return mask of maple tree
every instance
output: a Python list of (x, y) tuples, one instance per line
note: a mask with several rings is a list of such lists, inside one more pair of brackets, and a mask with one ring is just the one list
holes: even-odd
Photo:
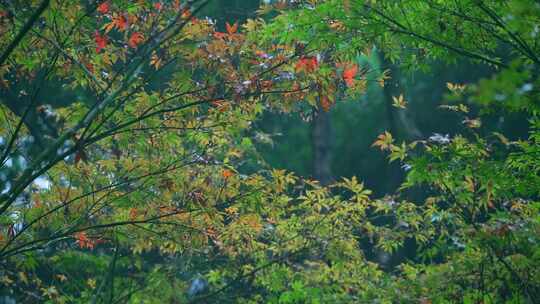
[[(18, 94), (25, 110), (19, 115), (3, 104), (0, 114), (1, 166), (22, 158), (25, 167), (0, 190), (0, 281), (20, 301), (78, 302), (244, 302), (299, 303), (354, 302), (467, 303), (530, 302), (539, 295), (538, 193), (539, 189), (537, 94), (538, 76), (537, 39), (529, 22), (538, 21), (539, 7), (529, 10), (518, 1), (481, 3), (464, 0), (458, 6), (430, 0), (431, 6), (418, 0), (394, 1), (281, 1), (261, 5), (259, 18), (225, 24), (225, 32), (200, 13), (209, 1), (45, 1), (2, 3), (0, 74), (2, 90), (11, 91), (18, 82), (28, 84), (25, 94)], [(399, 192), (376, 200), (357, 178), (343, 178), (329, 186), (263, 165), (249, 132), (257, 118), (266, 111), (303, 114), (330, 110), (340, 100), (364, 93), (369, 79), (384, 87), (388, 72), (360, 65), (357, 56), (371, 52), (374, 45), (403, 67), (427, 65), (427, 59), (469, 58), (500, 68), (493, 78), (471, 86), (448, 84), (450, 102), (467, 100), (492, 105), (498, 93), (505, 96), (502, 108), (527, 111), (531, 121), (531, 136), (515, 142), (498, 133), (485, 139), (481, 133), (481, 119), (471, 114), (465, 104), (446, 107), (462, 117), (468, 135), (433, 136), (425, 140), (398, 144), (390, 132), (381, 133), (373, 145), (390, 154), (390, 161), (402, 161), (409, 173)], [(389, 273), (366, 257), (366, 246), (392, 253), (412, 240), (419, 254)], [(58, 124), (58, 131), (44, 136), (36, 155), (27, 150), (25, 145), (34, 135), (26, 119), (34, 110)], [(51, 81), (61, 82), (59, 90), (78, 93), (70, 105), (53, 110), (39, 106), (40, 90)], [(408, 196), (407, 189), (427, 185), (431, 193), (418, 201)], [(511, 58), (493, 56), (502, 43), (513, 50)], [(403, 110), (408, 104), (402, 95), (393, 98), (396, 110)], [(456, 28), (440, 31), (440, 13)], [(518, 17), (507, 22), (499, 17), (508, 7)], [(409, 18), (422, 16), (421, 25), (411, 26)], [(477, 45), (476, 37), (488, 37)], [(470, 8), (464, 18), (461, 8)], [(457, 26), (464, 20), (472, 24)]]

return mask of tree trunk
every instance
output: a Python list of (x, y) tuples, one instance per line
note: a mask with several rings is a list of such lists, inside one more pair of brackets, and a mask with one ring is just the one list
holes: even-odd
[(331, 163), (332, 159), (331, 154), (331, 126), (330, 113), (322, 110), (319, 111), (312, 121), (312, 135), (313, 157), (313, 167), (314, 177), (323, 185), (327, 185), (332, 182), (333, 179), (331, 167)]

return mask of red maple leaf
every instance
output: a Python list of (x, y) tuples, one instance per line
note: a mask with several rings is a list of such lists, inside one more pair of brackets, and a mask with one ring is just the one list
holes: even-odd
[(155, 3), (154, 4), (154, 8), (159, 11), (162, 9), (162, 4), (161, 2), (157, 2)]
[(105, 35), (101, 35), (97, 29), (94, 34), (95, 41), (96, 45), (96, 52), (98, 53), (107, 46), (107, 38)]
[(86, 69), (87, 68), (89, 72), (93, 74), (94, 72), (94, 67), (92, 63), (89, 62), (85, 64)]
[(106, 2), (103, 2), (98, 6), (97, 11), (102, 14), (105, 14), (109, 12), (110, 6), (108, 1), (104, 1)]
[(354, 77), (355, 77), (358, 70), (358, 65), (354, 64), (352, 66), (344, 68), (344, 72), (343, 70), (342, 76), (346, 84), (346, 85), (350, 87), (354, 85)]
[(318, 65), (318, 61), (316, 57), (308, 56), (310, 57), (301, 57), (297, 63), (295, 67), (296, 72), (303, 71), (310, 73), (314, 72), (317, 69)]
[(84, 151), (85, 150), (80, 150), (76, 152), (75, 156), (74, 161), (76, 165), (82, 160), (85, 162), (89, 159)]
[(142, 34), (139, 32), (135, 32), (133, 33), (132, 33), (128, 41), (128, 45), (132, 48), (137, 48), (138, 45), (142, 42), (144, 38)]
[(220, 32), (216, 32), (212, 35), (216, 38), (219, 39), (224, 39), (226, 37), (226, 33)]
[(326, 112), (328, 112), (330, 110), (332, 103), (331, 101), (327, 95), (324, 95), (320, 96), (320, 102), (322, 109)]

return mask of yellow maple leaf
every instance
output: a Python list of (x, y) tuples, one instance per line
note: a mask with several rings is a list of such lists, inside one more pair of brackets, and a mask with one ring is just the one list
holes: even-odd
[(55, 276), (61, 281), (62, 282), (68, 281), (67, 280), (67, 276), (66, 276), (63, 274), (59, 274)]
[(397, 108), (405, 109), (407, 105), (408, 104), (406, 100), (404, 99), (403, 94), (401, 94), (397, 97), (394, 96), (392, 97), (393, 101), (392, 106), (393, 106)]
[(153, 66), (156, 70), (159, 69), (162, 64), (162, 59), (154, 52), (152, 54), (150, 61), (151, 66)]
[(394, 140), (391, 134), (387, 131), (383, 132), (385, 133), (379, 135), (376, 140), (372, 145), (372, 146), (377, 147), (384, 151), (385, 150), (390, 150), (393, 145)]
[(464, 84), (455, 84), (448, 82), (446, 83), (447, 87), (450, 91), (455, 92), (457, 93), (462, 92), (466, 89), (466, 85)]

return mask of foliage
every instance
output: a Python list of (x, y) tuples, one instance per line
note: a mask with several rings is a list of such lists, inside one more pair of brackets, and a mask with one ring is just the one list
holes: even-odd
[[(2, 90), (11, 91), (16, 83), (28, 83), (28, 91), (20, 96), (26, 110), (21, 114), (2, 104), (0, 127), (1, 165), (10, 170), (0, 196), (0, 278), (3, 292), (25, 302), (133, 302), (350, 303), (532, 303), (540, 294), (540, 163), (540, 121), (538, 117), (538, 26), (540, 7), (533, 1), (351, 1), (345, 0), (277, 2), (261, 5), (259, 18), (227, 24), (221, 32), (211, 19), (198, 16), (208, 1), (44, 1), (3, 3), (0, 13), (2, 50), (0, 73)], [(454, 61), (470, 59), (498, 67), (493, 77), (472, 85), (448, 84), (448, 109), (463, 117), (464, 134), (453, 136), (437, 134), (425, 140), (399, 144), (389, 131), (380, 135), (373, 145), (389, 153), (389, 161), (401, 161), (408, 175), (399, 191), (377, 199), (355, 178), (344, 178), (329, 186), (263, 165), (248, 131), (265, 110), (306, 115), (329, 110), (339, 101), (365, 93), (370, 79), (382, 87), (391, 75), (356, 60), (361, 55), (369, 57), (374, 45), (399, 65), (413, 69), (428, 67), (431, 59)], [(482, 118), (471, 114), (466, 103), (473, 102), (505, 109), (526, 111), (530, 118), (530, 137), (512, 141), (503, 134), (482, 132)], [(35, 105), (44, 82), (59, 81), (64, 91), (82, 91), (80, 99), (56, 111)], [(31, 154), (24, 143), (34, 138), (25, 118), (32, 110), (42, 114), (42, 123), (54, 122), (56, 134), (47, 134), (38, 154)], [(412, 243), (417, 254), (389, 270), (372, 261), (372, 252), (394, 253)], [(396, 112), (406, 108), (407, 100), (401, 95), (393, 97)], [(411, 194), (416, 189), (424, 189), (420, 198)]]

